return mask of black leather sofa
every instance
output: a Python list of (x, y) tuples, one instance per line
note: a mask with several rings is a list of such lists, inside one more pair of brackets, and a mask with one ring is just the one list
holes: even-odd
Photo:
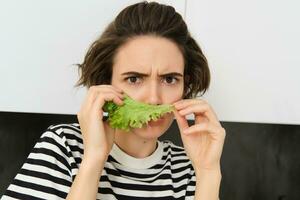
[[(294, 125), (264, 124), (246, 123), (220, 122), (225, 129), (227, 134), (221, 161), (222, 165), (222, 179), (220, 191), (220, 200), (300, 200), (300, 125)], [(14, 177), (18, 172), (37, 140), (46, 128), (52, 124), (78, 122), (76, 115), (41, 114), (33, 113), (0, 112), (0, 195), (2, 195)], [(172, 141), (178, 145), (182, 145), (176, 121), (175, 120), (169, 130), (160, 139), (162, 140), (167, 139)], [(191, 120), (189, 123), (194, 124)]]

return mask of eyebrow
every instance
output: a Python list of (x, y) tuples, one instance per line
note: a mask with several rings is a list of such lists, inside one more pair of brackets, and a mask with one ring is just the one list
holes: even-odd
[[(134, 71), (130, 71), (128, 72), (123, 73), (120, 75), (136, 75), (144, 77), (148, 77), (150, 75)], [(182, 77), (184, 76), (180, 73), (176, 72), (172, 72), (168, 73), (159, 75), (160, 77), (171, 76), (178, 76)]]

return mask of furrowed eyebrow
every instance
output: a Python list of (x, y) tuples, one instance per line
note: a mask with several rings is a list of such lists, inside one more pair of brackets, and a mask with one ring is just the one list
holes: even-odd
[[(129, 71), (129, 72), (122, 73), (121, 75), (135, 75), (144, 77), (148, 77), (150, 75), (142, 73), (133, 71)], [(184, 76), (180, 73), (176, 72), (172, 72), (168, 73), (159, 75), (160, 77), (173, 76), (178, 76), (182, 77)]]

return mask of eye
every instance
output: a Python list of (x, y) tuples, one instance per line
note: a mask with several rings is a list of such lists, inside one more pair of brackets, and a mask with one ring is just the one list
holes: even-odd
[[(139, 77), (135, 76), (131, 76), (124, 79), (131, 84), (135, 84), (138, 82), (136, 82)], [(128, 81), (129, 80), (131, 81)]]
[[(168, 77), (164, 77), (164, 78), (168, 84), (174, 84), (178, 82), (178, 78), (176, 78), (173, 76), (166, 76)], [(174, 82), (171, 81), (174, 80)]]

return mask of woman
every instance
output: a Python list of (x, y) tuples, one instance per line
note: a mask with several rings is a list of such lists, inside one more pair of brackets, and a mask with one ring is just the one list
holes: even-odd
[[(225, 137), (225, 132), (211, 106), (204, 100), (194, 98), (200, 92), (205, 92), (209, 85), (210, 77), (207, 61), (200, 48), (190, 35), (182, 18), (172, 7), (153, 2), (142, 2), (129, 6), (121, 11), (113, 22), (108, 26), (99, 39), (92, 44), (82, 64), (78, 64), (81, 71), (81, 76), (77, 86), (83, 85), (89, 88), (85, 99), (77, 115), (79, 123), (51, 125), (43, 134), (17, 176), (7, 190), (2, 199), (8, 199), (12, 197), (20, 199), (108, 199), (178, 199), (217, 200), (221, 180), (220, 159)], [(112, 101), (120, 105), (125, 92), (135, 100), (154, 105), (165, 104), (173, 104), (176, 109), (172, 114), (166, 114), (158, 121), (153, 121), (141, 128), (135, 128), (129, 133), (116, 129), (112, 129), (107, 122), (102, 120), (103, 114), (102, 107), (106, 101)], [(158, 139), (170, 126), (175, 116), (177, 122), (184, 148), (175, 145), (169, 141), (159, 141)], [(195, 114), (195, 124), (189, 127), (185, 115)]]

